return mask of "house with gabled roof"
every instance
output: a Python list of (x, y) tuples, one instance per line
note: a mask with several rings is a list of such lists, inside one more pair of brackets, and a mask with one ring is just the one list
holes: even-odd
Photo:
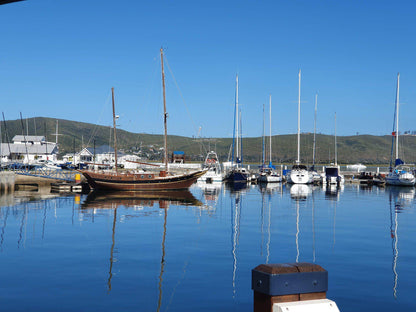
[(47, 142), (44, 136), (31, 136), (17, 135), (12, 138), (13, 143), (0, 143), (0, 156), (2, 162), (12, 162), (17, 161), (25, 163), (33, 163), (39, 160), (47, 160), (56, 161), (59, 150), (57, 144), (52, 142)]

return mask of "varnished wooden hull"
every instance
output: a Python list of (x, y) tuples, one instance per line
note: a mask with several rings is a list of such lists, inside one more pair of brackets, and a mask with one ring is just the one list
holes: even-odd
[(203, 175), (206, 171), (199, 171), (188, 174), (176, 175), (162, 177), (152, 174), (121, 173), (115, 174), (116, 173), (97, 172), (86, 170), (79, 170), (85, 177), (92, 188), (98, 189), (132, 191), (149, 190), (176, 190), (189, 188), (199, 177)]

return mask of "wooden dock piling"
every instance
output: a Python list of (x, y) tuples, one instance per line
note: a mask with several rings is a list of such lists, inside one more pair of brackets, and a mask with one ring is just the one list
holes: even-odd
[(306, 307), (306, 309), (297, 311), (308, 311), (307, 307), (311, 305), (315, 307), (319, 306), (319, 311), (339, 311), (334, 301), (326, 299), (326, 294), (328, 287), (328, 272), (320, 266), (316, 264), (306, 263), (286, 263), (282, 264), (261, 264), (252, 270), (252, 288), (254, 292), (253, 312), (291, 311), (289, 307)]

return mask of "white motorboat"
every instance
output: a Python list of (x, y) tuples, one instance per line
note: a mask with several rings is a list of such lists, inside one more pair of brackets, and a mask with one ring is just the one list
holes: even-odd
[(205, 174), (197, 179), (197, 182), (202, 182), (211, 183), (222, 182), (222, 181), (224, 177), (220, 163), (217, 155), (215, 151), (212, 151), (208, 152), (203, 165), (203, 170), (207, 170)]

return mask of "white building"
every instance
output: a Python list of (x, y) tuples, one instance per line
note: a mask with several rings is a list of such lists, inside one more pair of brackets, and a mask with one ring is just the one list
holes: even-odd
[(47, 142), (44, 136), (31, 136), (17, 135), (12, 138), (13, 143), (0, 143), (0, 151), (1, 159), (2, 163), (11, 162), (35, 163), (39, 160), (46, 160), (57, 161), (58, 148), (57, 143)]

